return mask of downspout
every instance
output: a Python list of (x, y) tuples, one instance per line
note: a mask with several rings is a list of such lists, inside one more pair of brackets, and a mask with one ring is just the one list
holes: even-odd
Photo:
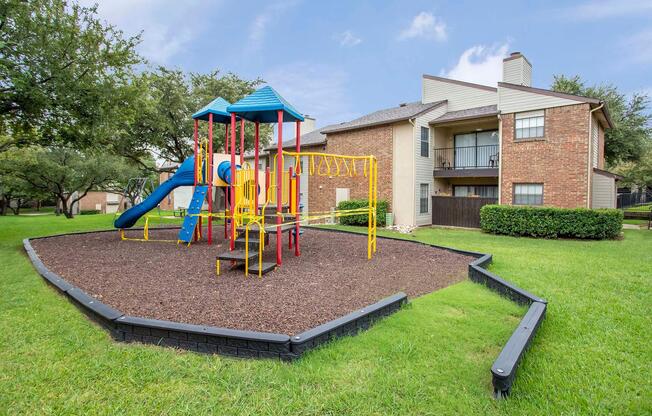
[(592, 177), (592, 144), (593, 146), (592, 137), (592, 125), (593, 121), (592, 118), (594, 112), (604, 107), (604, 101), (601, 101), (599, 106), (594, 109), (590, 110), (589, 115), (589, 121), (588, 136), (589, 142), (588, 150), (589, 150), (588, 154), (587, 191), (587, 208), (591, 209), (591, 201), (592, 197), (591, 193)]
[(412, 137), (411, 141), (412, 151), (412, 180), (413, 184), (412, 189), (412, 199), (413, 207), (411, 215), (412, 217), (412, 226), (416, 226), (416, 208), (417, 210), (416, 194), (417, 190), (416, 189), (417, 184), (416, 179), (416, 155), (415, 157), (416, 149), (415, 145), (416, 129), (416, 118), (411, 118), (407, 120), (412, 126)]

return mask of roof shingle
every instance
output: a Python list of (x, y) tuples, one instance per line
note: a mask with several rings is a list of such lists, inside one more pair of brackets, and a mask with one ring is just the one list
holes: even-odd
[(484, 106), (460, 110), (448, 112), (437, 118), (431, 123), (437, 123), (460, 120), (489, 116), (498, 114), (497, 105), (487, 105), (489, 106)]
[(446, 103), (446, 100), (429, 103), (414, 102), (392, 108), (380, 110), (366, 115), (348, 122), (322, 128), (320, 131), (325, 134), (339, 132), (395, 122), (409, 119), (434, 108)]

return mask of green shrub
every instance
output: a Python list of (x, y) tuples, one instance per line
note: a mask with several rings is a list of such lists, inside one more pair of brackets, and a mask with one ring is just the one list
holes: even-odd
[[(368, 214), (364, 214), (340, 217), (340, 224), (347, 225), (362, 225), (360, 226), (368, 225)], [(380, 227), (384, 227), (386, 223), (386, 215), (389, 205), (388, 201), (384, 200), (377, 200), (377, 209), (376, 224)], [(368, 207), (368, 200), (364, 199), (365, 200), (349, 200), (340, 202), (337, 207), (338, 210), (347, 210)]]
[(95, 209), (91, 210), (82, 210), (80, 211), (80, 215), (93, 215), (100, 214), (100, 210), (96, 210)]
[(483, 231), (498, 234), (551, 238), (607, 239), (611, 239), (620, 235), (623, 222), (623, 213), (616, 209), (571, 209), (540, 207), (533, 207), (498, 205), (486, 205), (481, 208), (480, 215), (481, 227)]

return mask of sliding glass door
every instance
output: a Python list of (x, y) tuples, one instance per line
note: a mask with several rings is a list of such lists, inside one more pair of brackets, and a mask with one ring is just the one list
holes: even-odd
[(497, 167), (498, 153), (498, 130), (460, 134), (454, 135), (455, 157), (455, 169), (477, 168)]

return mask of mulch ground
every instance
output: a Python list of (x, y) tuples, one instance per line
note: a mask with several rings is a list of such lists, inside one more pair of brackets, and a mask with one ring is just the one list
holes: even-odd
[[(222, 261), (222, 275), (215, 275), (215, 255), (229, 249), (221, 229), (215, 227), (216, 242), (210, 247), (205, 241), (188, 247), (164, 242), (121, 241), (117, 232), (62, 236), (33, 241), (33, 247), (48, 268), (103, 302), (130, 315), (165, 320), (246, 330), (295, 334), (344, 315), (400, 291), (412, 298), (437, 290), (464, 279), (471, 257), (414, 243), (379, 238), (377, 252), (372, 260), (367, 260), (366, 236), (307, 229), (301, 237), (301, 256), (296, 258), (287, 246), (287, 234), (283, 234), (284, 246), (282, 266), (262, 277), (246, 277), (241, 269), (231, 269)], [(150, 230), (150, 238), (176, 240), (176, 230)], [(275, 261), (275, 235), (263, 255), (266, 261)], [(129, 231), (126, 236), (141, 237), (143, 232)]]

